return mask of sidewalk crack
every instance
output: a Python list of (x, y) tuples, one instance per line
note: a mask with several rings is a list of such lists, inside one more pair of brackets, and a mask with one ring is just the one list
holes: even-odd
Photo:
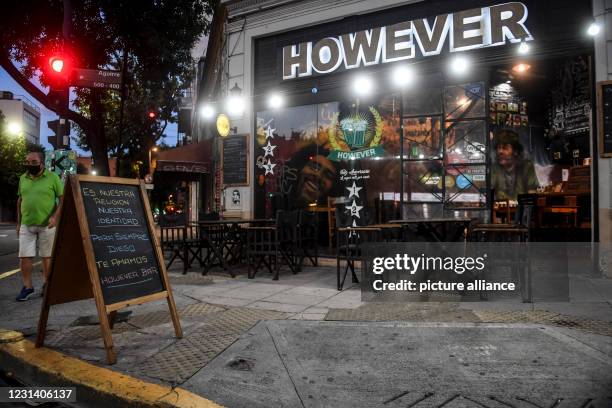
[(266, 326), (266, 330), (268, 333), (272, 341), (272, 343), (275, 349), (280, 360), (284, 367), (291, 382), (293, 386), (297, 396), (300, 401), (302, 407), (305, 407), (304, 403), (302, 399), (295, 383), (289, 371), (287, 366), (284, 361), (277, 346), (276, 342), (269, 329), (267, 325)]

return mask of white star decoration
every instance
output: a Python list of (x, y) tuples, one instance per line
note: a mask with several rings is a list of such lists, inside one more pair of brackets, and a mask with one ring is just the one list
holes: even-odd
[(268, 139), (267, 145), (261, 148), (265, 151), (264, 157), (270, 156), (272, 157), (274, 156), (273, 151), (277, 146), (275, 145), (271, 145), (269, 140)]
[(270, 127), (272, 126), (268, 125), (265, 130), (265, 135), (266, 140), (270, 138), (274, 138), (274, 134), (273, 134), (276, 129)]
[(355, 197), (359, 198), (359, 191), (364, 188), (362, 187), (357, 187), (355, 181), (353, 181), (352, 187), (344, 187), (349, 190), (349, 194), (348, 198), (350, 199), (353, 196), (357, 196)]
[(346, 206), (347, 209), (350, 210), (352, 216), (359, 218), (360, 218), (359, 210), (360, 212), (363, 207), (364, 206), (358, 206), (355, 201), (354, 199), (352, 203), (350, 206)]
[(270, 162), (270, 159), (268, 159), (267, 163), (263, 166), (265, 170), (265, 174), (264, 175), (272, 174), (273, 176), (273, 168), (277, 165), (275, 164)]

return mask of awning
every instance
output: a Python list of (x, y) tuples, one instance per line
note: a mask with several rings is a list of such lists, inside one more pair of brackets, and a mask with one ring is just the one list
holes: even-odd
[(196, 143), (190, 144), (164, 151), (160, 151), (157, 155), (155, 172), (172, 172), (195, 173), (211, 173), (212, 145), (212, 140), (206, 140)]

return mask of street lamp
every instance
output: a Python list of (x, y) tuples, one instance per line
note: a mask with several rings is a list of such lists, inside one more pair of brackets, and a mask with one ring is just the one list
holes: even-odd
[(155, 146), (148, 150), (148, 168), (149, 174), (152, 174), (152, 152), (156, 152), (159, 150), (157, 146)]
[(10, 135), (17, 136), (22, 132), (22, 128), (20, 124), (16, 122), (9, 122), (7, 126), (7, 130)]
[(229, 114), (236, 117), (241, 117), (244, 111), (245, 107), (245, 102), (243, 97), (241, 96), (242, 90), (236, 82), (235, 84), (229, 91), (229, 96), (227, 101), (226, 108)]

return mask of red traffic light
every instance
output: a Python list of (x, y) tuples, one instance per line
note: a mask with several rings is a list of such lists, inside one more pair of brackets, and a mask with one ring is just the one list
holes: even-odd
[(156, 112), (152, 111), (149, 111), (148, 113), (148, 117), (151, 119), (155, 119), (157, 115)]
[(65, 65), (64, 60), (63, 58), (56, 56), (49, 58), (49, 63), (51, 67), (52, 70), (57, 73), (62, 73)]

